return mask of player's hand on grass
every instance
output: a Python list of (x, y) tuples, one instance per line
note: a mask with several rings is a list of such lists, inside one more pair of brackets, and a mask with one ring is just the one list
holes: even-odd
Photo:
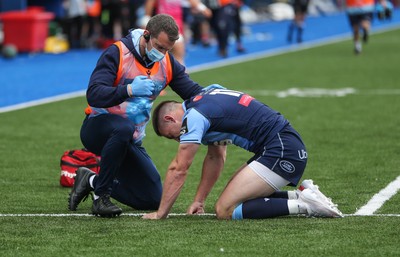
[(151, 212), (153, 213), (148, 213), (142, 216), (142, 219), (146, 219), (153, 220), (161, 219), (157, 214), (157, 212)]
[(200, 202), (193, 202), (189, 208), (188, 207), (187, 214), (191, 215), (194, 214), (201, 214), (205, 213), (204, 208), (204, 203)]

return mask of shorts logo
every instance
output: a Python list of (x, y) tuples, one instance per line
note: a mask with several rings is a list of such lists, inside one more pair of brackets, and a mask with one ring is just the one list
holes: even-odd
[(300, 159), (307, 159), (308, 156), (307, 152), (303, 149), (300, 150), (302, 151), (298, 150), (298, 154)]
[(284, 160), (283, 160), (279, 162), (279, 164), (282, 169), (283, 170), (287, 172), (288, 173), (293, 173), (295, 171), (295, 167), (291, 162)]

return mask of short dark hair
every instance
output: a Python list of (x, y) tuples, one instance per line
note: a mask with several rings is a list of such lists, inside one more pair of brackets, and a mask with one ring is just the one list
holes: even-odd
[(154, 109), (152, 117), (152, 122), (153, 128), (155, 132), (158, 136), (162, 136), (160, 133), (159, 129), (159, 125), (160, 121), (161, 120), (163, 115), (167, 112), (166, 109), (174, 104), (179, 103), (179, 102), (172, 100), (169, 100), (161, 102), (155, 109)]
[(175, 41), (179, 39), (179, 28), (172, 16), (165, 14), (157, 14), (150, 19), (146, 26), (146, 30), (148, 30), (149, 31), (151, 36), (154, 37), (158, 37), (158, 36), (161, 32), (165, 32), (167, 34), (170, 41)]

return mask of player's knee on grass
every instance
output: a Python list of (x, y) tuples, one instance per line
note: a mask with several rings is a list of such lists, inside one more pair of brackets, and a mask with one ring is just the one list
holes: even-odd
[(216, 215), (217, 219), (223, 220), (227, 220), (231, 219), (232, 214), (235, 207), (236, 206), (230, 206), (225, 204), (218, 200), (215, 206)]

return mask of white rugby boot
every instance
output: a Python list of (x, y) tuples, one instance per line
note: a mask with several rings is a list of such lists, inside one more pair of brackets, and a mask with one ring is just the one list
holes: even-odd
[(334, 208), (329, 204), (325, 201), (320, 198), (316, 193), (309, 188), (304, 188), (299, 195), (299, 201), (303, 202), (306, 206), (307, 210), (307, 216), (314, 217), (328, 217), (330, 218), (343, 217), (343, 214), (336, 208)]
[[(298, 190), (301, 191), (305, 189), (310, 189), (316, 194), (318, 198), (325, 202), (329, 205), (335, 210), (343, 216), (343, 215), (338, 208), (337, 205), (332, 202), (331, 198), (326, 197), (319, 189), (319, 186), (314, 184), (313, 181), (314, 180), (308, 179), (302, 182)], [(297, 193), (300, 194), (300, 192)]]
[(319, 198), (324, 201), (330, 205), (334, 206), (335, 205), (332, 201), (331, 198), (326, 197), (319, 189), (319, 186), (314, 184), (313, 181), (314, 180), (308, 179), (306, 180), (304, 180), (299, 187), (300, 192), (301, 191), (305, 189), (310, 189), (315, 193), (316, 193)]

